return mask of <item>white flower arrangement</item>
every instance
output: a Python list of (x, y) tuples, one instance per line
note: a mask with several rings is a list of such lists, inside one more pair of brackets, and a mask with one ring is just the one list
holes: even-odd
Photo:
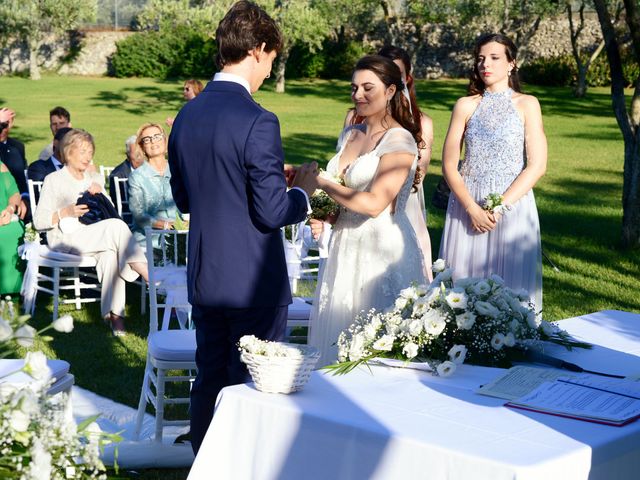
[(496, 193), (489, 193), (483, 200), (483, 209), (489, 211), (493, 213), (497, 213), (503, 215), (508, 211), (512, 209), (511, 205), (504, 203), (504, 198), (502, 194)]
[[(99, 457), (100, 449), (107, 443), (120, 441), (120, 436), (103, 433), (95, 422), (97, 416), (88, 419), (77, 426), (72, 418), (68, 396), (63, 393), (52, 396), (46, 394), (52, 383), (45, 355), (39, 351), (27, 353), (23, 367), (19, 370), (31, 376), (35, 380), (31, 383), (16, 385), (2, 380), (10, 374), (0, 377), (0, 479), (36, 480), (49, 479), (107, 479), (106, 469)], [(39, 335), (50, 328), (63, 332), (70, 332), (73, 328), (73, 319), (68, 314), (38, 332), (27, 324), (28, 316), (17, 316), (12, 301), (8, 298), (0, 302), (0, 358), (15, 357), (19, 346), (31, 346)], [(39, 337), (46, 341), (48, 337)]]
[[(310, 196), (309, 200), (312, 211), (309, 217), (320, 220), (324, 220), (331, 216), (336, 215), (339, 210), (339, 205), (324, 190), (318, 189)], [(338, 176), (334, 176), (323, 170), (320, 170), (319, 176), (324, 178), (337, 184), (344, 185), (344, 179)]]
[(537, 342), (545, 340), (562, 345), (569, 349), (574, 347), (591, 348), (589, 344), (576, 341), (556, 325), (542, 320), (531, 305), (527, 291), (516, 292), (505, 286), (503, 279), (496, 275), (483, 279), (468, 278), (452, 281), (452, 271), (439, 259), (432, 265), (437, 278), (429, 285), (414, 285), (402, 290), (393, 305), (383, 312), (374, 310), (360, 313), (350, 327), (341, 333), (338, 339), (338, 363), (324, 367), (335, 374), (344, 374), (356, 367), (380, 357), (427, 363), (436, 374), (444, 377), (452, 375), (458, 366), (466, 362), (475, 364), (508, 367), (514, 359), (522, 358), (525, 351)]
[(300, 349), (290, 345), (277, 342), (261, 340), (252, 335), (246, 335), (241, 337), (238, 346), (240, 351), (256, 355), (261, 355), (267, 357), (274, 357), (299, 358), (303, 357), (303, 353)]

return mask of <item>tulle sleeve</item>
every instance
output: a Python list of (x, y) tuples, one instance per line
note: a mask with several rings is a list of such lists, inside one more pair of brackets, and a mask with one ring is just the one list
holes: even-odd
[(402, 128), (395, 128), (386, 133), (386, 134), (377, 148), (378, 155), (381, 157), (386, 154), (391, 153), (408, 153), (414, 155), (418, 154), (417, 144), (410, 132)]

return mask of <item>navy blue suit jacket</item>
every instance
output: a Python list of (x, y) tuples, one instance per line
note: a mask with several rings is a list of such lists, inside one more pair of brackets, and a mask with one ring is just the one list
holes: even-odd
[(189, 301), (194, 305), (222, 308), (258, 308), (282, 306), (292, 303), (280, 227), (304, 220), (307, 207), (304, 194), (296, 190), (287, 191), (283, 168), (283, 156), (278, 118), (260, 106), (241, 85), (231, 82), (210, 82), (198, 96), (186, 104), (175, 119), (169, 141), (169, 163), (171, 171), (171, 186), (176, 204), (182, 213), (190, 213), (188, 280)]
[(34, 181), (44, 181), (44, 178), (51, 173), (55, 172), (56, 168), (51, 157), (45, 160), (38, 160), (30, 164), (28, 168), (28, 178)]
[(5, 164), (7, 168), (11, 173), (15, 180), (21, 194), (28, 194), (28, 187), (24, 171), (27, 167), (27, 162), (25, 156), (25, 147), (21, 142), (12, 138), (8, 138), (5, 143), (0, 143), (0, 161)]

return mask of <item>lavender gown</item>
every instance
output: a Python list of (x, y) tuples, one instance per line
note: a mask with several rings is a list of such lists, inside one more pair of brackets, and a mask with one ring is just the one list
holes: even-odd
[[(478, 233), (472, 230), (470, 219), (463, 206), (454, 195), (450, 196), (439, 255), (454, 269), (454, 278), (475, 277), (486, 277), (492, 274), (498, 274), (505, 280), (505, 284), (515, 290), (523, 288), (528, 291), (537, 311), (542, 310), (542, 278), (540, 232), (539, 220), (533, 192), (529, 190), (502, 218), (494, 230), (485, 234)], [(465, 145), (465, 155), (460, 172), (469, 193), (479, 203), (490, 193), (504, 193), (524, 168), (526, 156), (524, 145), (524, 126), (512, 101), (512, 89), (495, 93), (485, 92), (479, 105), (468, 121), (464, 139)]]

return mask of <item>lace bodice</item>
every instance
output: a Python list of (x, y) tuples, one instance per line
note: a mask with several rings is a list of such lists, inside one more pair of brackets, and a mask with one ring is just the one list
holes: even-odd
[[(412, 153), (415, 157), (410, 172), (396, 198), (395, 207), (395, 214), (405, 211), (407, 201), (410, 195), (416, 168), (418, 151), (415, 141), (410, 133), (403, 128), (397, 127), (388, 130), (373, 150), (358, 157), (353, 161), (344, 173), (345, 186), (360, 191), (368, 191), (375, 177), (381, 157), (388, 153)], [(333, 175), (339, 175), (339, 162), (344, 149), (348, 142), (344, 140), (339, 151), (329, 162), (326, 170)], [(342, 208), (340, 217), (353, 216), (363, 219), (369, 218)], [(347, 127), (342, 135), (346, 138), (353, 132), (354, 127)], [(381, 215), (391, 215), (391, 205), (390, 204)]]
[(512, 101), (513, 90), (508, 89), (502, 92), (492, 93), (486, 90), (479, 105), (468, 121), (465, 136), (465, 156), (461, 168), (461, 173), (467, 183), (491, 184), (491, 189), (500, 186), (507, 188), (520, 173), (524, 167), (525, 154), (524, 149), (524, 126)]

